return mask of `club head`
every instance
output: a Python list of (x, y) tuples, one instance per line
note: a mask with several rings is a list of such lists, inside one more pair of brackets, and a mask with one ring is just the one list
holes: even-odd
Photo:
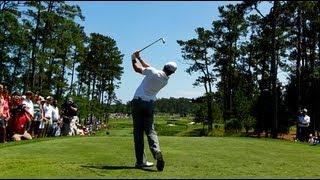
[(161, 40), (164, 45), (165, 41), (164, 38), (159, 38), (161, 39), (158, 39), (154, 42), (145, 47), (138, 51), (139, 52), (140, 52), (149, 47), (157, 42)]
[(165, 42), (164, 38), (161, 38), (162, 43), (164, 44)]

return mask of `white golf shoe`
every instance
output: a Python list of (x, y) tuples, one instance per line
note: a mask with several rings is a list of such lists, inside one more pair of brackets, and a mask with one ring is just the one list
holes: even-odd
[(137, 164), (136, 162), (135, 167), (138, 168), (142, 168), (151, 167), (155, 165), (153, 164), (155, 163), (151, 162), (146, 161), (146, 162), (142, 164)]

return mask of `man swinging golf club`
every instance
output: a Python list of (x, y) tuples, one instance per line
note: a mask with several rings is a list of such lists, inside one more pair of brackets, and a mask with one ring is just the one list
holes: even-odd
[(135, 167), (138, 168), (150, 167), (153, 166), (153, 163), (147, 161), (146, 156), (144, 152), (144, 132), (146, 133), (148, 141), (149, 147), (153, 156), (157, 160), (157, 164), (156, 166), (158, 171), (163, 171), (165, 163), (161, 152), (158, 138), (157, 134), (154, 129), (154, 120), (153, 118), (156, 95), (167, 83), (170, 75), (176, 71), (177, 67), (176, 62), (169, 62), (165, 64), (162, 70), (158, 70), (152, 67), (143, 60), (141, 58), (139, 54), (141, 51), (137, 51), (132, 54), (132, 64), (134, 71), (141, 74), (145, 76), (142, 82), (135, 92), (132, 102), (133, 131), (134, 137), (134, 144), (135, 148), (136, 162)]

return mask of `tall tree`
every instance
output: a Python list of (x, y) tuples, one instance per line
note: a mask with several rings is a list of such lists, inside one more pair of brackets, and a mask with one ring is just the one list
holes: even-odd
[(237, 66), (240, 54), (240, 36), (244, 36), (247, 30), (247, 26), (242, 12), (239, 13), (236, 5), (228, 5), (219, 7), (219, 11), (221, 19), (219, 20), (213, 21), (213, 32), (217, 38), (217, 47), (214, 55), (217, 62), (216, 65), (218, 74), (221, 78), (219, 85), (222, 88), (224, 104), (223, 105), (224, 119), (225, 121), (233, 116), (234, 107), (233, 106), (233, 99), (236, 89), (236, 84), (238, 80), (236, 77), (238, 73), (237, 70)]
[(271, 52), (272, 50), (271, 59), (271, 68), (270, 72), (271, 76), (272, 98), (273, 106), (273, 123), (272, 134), (273, 138), (277, 138), (278, 128), (278, 102), (277, 97), (278, 99), (277, 90), (277, 69), (278, 64), (277, 59), (277, 51), (276, 33), (277, 24), (279, 11), (279, 2), (274, 0), (274, 4), (271, 11), (271, 20), (270, 18), (271, 24), (271, 43), (273, 46)]
[[(121, 76), (123, 72), (122, 61), (123, 56), (116, 45), (116, 41), (109, 37), (96, 33), (91, 33), (88, 42), (88, 48), (86, 57), (84, 61), (82, 61), (78, 68), (80, 81), (85, 83), (87, 87), (87, 98), (106, 104), (107, 109), (116, 98), (115, 89), (119, 87)], [(106, 97), (106, 99), (103, 98)]]
[(208, 131), (212, 131), (213, 118), (212, 117), (212, 102), (213, 98), (212, 94), (212, 90), (214, 78), (213, 74), (211, 71), (213, 63), (214, 65), (214, 60), (212, 54), (212, 48), (214, 47), (214, 43), (212, 33), (210, 30), (206, 30), (203, 28), (198, 28), (194, 31), (196, 31), (198, 37), (186, 41), (178, 40), (177, 42), (182, 48), (182, 56), (187, 62), (191, 62), (189, 68), (185, 71), (191, 75), (194, 72), (200, 72), (201, 76), (198, 77), (193, 85), (197, 86), (202, 85), (204, 86), (206, 94), (206, 99), (208, 110), (207, 114), (208, 126)]
[(0, 82), (9, 82), (10, 80), (10, 67), (9, 69), (10, 58), (12, 58), (12, 49), (17, 43), (17, 39), (15, 39), (15, 35), (17, 35), (20, 29), (18, 19), (20, 14), (17, 10), (17, 6), (18, 6), (16, 2), (6, 1), (1, 1), (0, 4), (0, 68)]

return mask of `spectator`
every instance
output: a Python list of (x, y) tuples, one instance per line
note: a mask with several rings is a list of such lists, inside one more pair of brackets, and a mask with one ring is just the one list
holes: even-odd
[(31, 127), (33, 127), (32, 132), (33, 137), (38, 137), (36, 138), (40, 137), (40, 126), (43, 116), (43, 111), (41, 102), (42, 98), (44, 101), (44, 98), (42, 96), (36, 95), (34, 99), (35, 103), (34, 101), (34, 125)]
[(0, 142), (6, 143), (6, 135), (7, 135), (6, 131), (7, 123), (10, 117), (9, 101), (9, 97), (8, 93), (6, 89), (3, 85), (0, 84)]
[(19, 92), (15, 92), (10, 95), (5, 86), (0, 84), (0, 142), (5, 142), (9, 140), (19, 141), (23, 139), (30, 139), (51, 136), (59, 136), (63, 126), (65, 126), (65, 135), (88, 135), (93, 129), (92, 125), (96, 125), (97, 131), (100, 127), (100, 121), (90, 125), (90, 132), (88, 127), (84, 126), (79, 123), (79, 119), (77, 115), (78, 109), (72, 98), (66, 98), (66, 100), (62, 107), (61, 115), (58, 106), (58, 102), (49, 95), (45, 100), (38, 92), (34, 93), (28, 90), (23, 96)]
[(38, 137), (45, 137), (46, 131), (46, 119), (44, 117), (44, 111), (43, 107), (46, 102), (46, 100), (42, 97), (40, 97), (40, 108), (42, 111), (40, 122), (39, 128), (39, 132)]
[(9, 137), (10, 137), (15, 141), (19, 141), (22, 139), (32, 139), (31, 135), (27, 132), (26, 127), (26, 126), (30, 120), (31, 122), (32, 116), (27, 109), (26, 105), (22, 103), (24, 101), (23, 100), (19, 93), (15, 92), (13, 95), (11, 105), (11, 111), (12, 117), (8, 124)]
[(34, 106), (32, 101), (33, 97), (33, 93), (31, 91), (27, 91), (25, 94), (25, 98), (26, 97), (23, 101), (22, 103), (26, 105), (26, 111), (28, 111), (28, 112), (33, 118), (34, 112)]
[(79, 119), (77, 115), (77, 110), (78, 112), (77, 105), (72, 101), (74, 100), (70, 97), (66, 99), (66, 100), (62, 106), (63, 122), (63, 130), (62, 134), (65, 135), (76, 135), (77, 131), (77, 129), (76, 125), (79, 121)]
[(302, 115), (300, 116), (299, 117), (298, 125), (299, 127), (299, 141), (306, 142), (307, 142), (309, 138), (309, 129), (308, 131), (309, 127), (308, 129), (310, 122), (310, 118), (307, 114), (307, 109), (303, 109), (302, 111)]
[(60, 117), (59, 108), (57, 106), (57, 100), (53, 100), (52, 106), (53, 110), (52, 121), (53, 119), (52, 132), (51, 136), (60, 136)]
[(310, 134), (309, 137), (308, 143), (312, 145), (315, 145), (319, 143), (319, 138), (318, 137), (313, 135), (314, 134)]
[(298, 115), (297, 119), (296, 123), (297, 121), (296, 126), (296, 136), (295, 141), (298, 141), (300, 138), (300, 131), (299, 122), (301, 115), (302, 117), (302, 112), (300, 108), (298, 111)]
[(29, 121), (27, 125), (27, 129), (28, 133), (32, 134), (32, 132), (34, 124), (34, 118), (33, 120), (34, 112), (34, 105), (32, 101), (33, 97), (33, 93), (31, 91), (27, 91), (25, 94), (25, 96), (23, 98), (22, 104), (24, 104), (26, 108), (26, 112), (27, 110), (28, 112), (31, 116), (31, 121)]
[(53, 122), (52, 119), (53, 111), (52, 102), (52, 98), (53, 97), (49, 96), (46, 98), (46, 102), (43, 104), (44, 118), (43, 118), (45, 122), (44, 131), (44, 137), (49, 136), (52, 134), (52, 126)]

